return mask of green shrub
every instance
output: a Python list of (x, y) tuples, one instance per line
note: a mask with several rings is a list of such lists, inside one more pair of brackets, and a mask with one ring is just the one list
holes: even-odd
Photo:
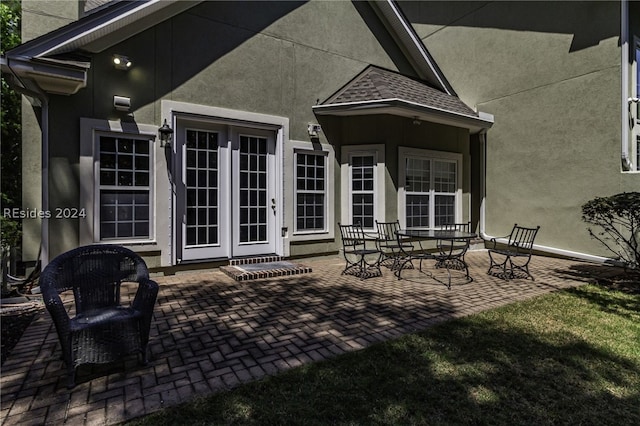
[(590, 235), (604, 245), (620, 261), (627, 267), (633, 269), (640, 269), (640, 192), (626, 192), (607, 197), (598, 197), (582, 205), (582, 218), (586, 223), (602, 228), (595, 231), (590, 226), (588, 230)]

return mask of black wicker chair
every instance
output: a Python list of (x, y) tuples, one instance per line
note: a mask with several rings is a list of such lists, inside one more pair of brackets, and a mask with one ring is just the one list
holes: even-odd
[[(158, 292), (158, 284), (150, 279), (146, 264), (136, 253), (123, 247), (111, 245), (91, 245), (77, 248), (62, 254), (51, 261), (44, 270), (40, 279), (40, 285), (45, 305), (55, 325), (61, 345), (63, 359), (68, 370), (68, 388), (74, 387), (76, 368), (83, 364), (99, 364), (112, 362), (132, 353), (140, 353), (143, 365), (147, 363), (147, 346), (152, 315)], [(123, 282), (138, 282), (138, 289), (130, 306), (120, 305), (120, 287)], [(70, 317), (60, 297), (60, 293), (73, 290), (75, 305), (75, 316)]]

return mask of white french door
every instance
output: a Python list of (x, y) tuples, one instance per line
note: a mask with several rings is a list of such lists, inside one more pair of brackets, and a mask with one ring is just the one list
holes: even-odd
[(276, 215), (275, 140), (275, 132), (192, 120), (178, 120), (177, 124), (175, 148), (175, 202), (176, 262), (225, 258), (276, 253)]
[(275, 253), (275, 223), (276, 211), (278, 207), (275, 192), (276, 182), (275, 171), (275, 140), (273, 132), (263, 131), (252, 129), (234, 128), (231, 130), (232, 136), (232, 210), (233, 216), (232, 251), (233, 257)]

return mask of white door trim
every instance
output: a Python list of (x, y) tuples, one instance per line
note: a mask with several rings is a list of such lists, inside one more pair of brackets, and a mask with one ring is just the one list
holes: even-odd
[[(275, 139), (274, 168), (274, 191), (277, 202), (277, 207), (274, 222), (274, 250), (277, 255), (286, 255), (288, 251), (281, 230), (284, 226), (284, 210), (287, 208), (285, 204), (283, 186), (286, 178), (284, 174), (283, 159), (284, 146), (288, 140), (289, 130), (289, 118), (283, 117), (188, 103), (165, 100), (161, 100), (161, 123), (165, 118), (174, 129), (178, 128), (177, 123), (178, 119), (186, 119), (204, 121), (212, 124), (225, 125), (273, 131)], [(176, 182), (172, 182), (170, 195), (172, 208), (168, 215), (172, 217), (169, 222), (171, 227), (170, 231), (172, 244), (171, 251), (171, 260), (174, 265), (179, 263), (182, 249), (181, 244), (177, 239), (180, 233), (175, 229), (177, 221), (175, 217), (176, 211)], [(175, 163), (176, 159), (174, 151), (170, 161)], [(172, 164), (171, 170), (176, 170), (177, 164)], [(226, 202), (231, 204), (230, 193)]]

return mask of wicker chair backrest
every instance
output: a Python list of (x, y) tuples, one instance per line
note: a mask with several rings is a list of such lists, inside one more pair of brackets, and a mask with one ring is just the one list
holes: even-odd
[(44, 296), (51, 292), (61, 293), (68, 290), (73, 290), (75, 301), (76, 314), (112, 306), (120, 305), (120, 286), (122, 282), (130, 281), (134, 282), (141, 278), (148, 278), (148, 272), (144, 264), (137, 254), (123, 247), (107, 245), (78, 247), (56, 258), (47, 267), (48, 274), (41, 282), (41, 288)]

